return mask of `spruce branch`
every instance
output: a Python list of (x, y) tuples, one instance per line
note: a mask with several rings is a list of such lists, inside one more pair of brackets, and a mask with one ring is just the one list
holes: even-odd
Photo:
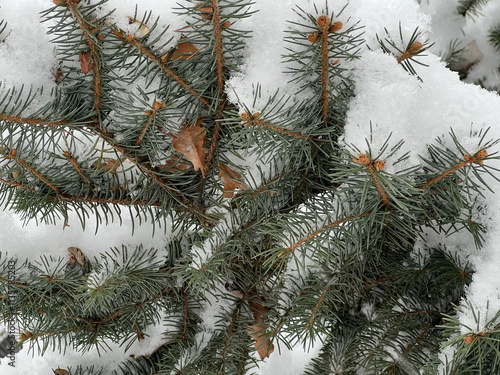
[(422, 189), (426, 189), (450, 175), (463, 168), (468, 165), (475, 164), (482, 165), (485, 158), (487, 157), (488, 153), (486, 149), (481, 149), (472, 156), (465, 154), (462, 161), (456, 164), (450, 168), (439, 175), (427, 181), (428, 182), (420, 187)]
[(95, 35), (95, 31), (99, 31), (99, 28), (94, 28), (86, 21), (84, 16), (77, 5), (77, 1), (66, 1), (64, 4), (70, 11), (73, 17), (74, 17), (82, 31), (87, 45), (90, 50), (90, 64), (93, 76), (94, 107), (97, 119), (100, 123), (100, 115), (102, 108), (102, 92), (103, 90), (101, 84), (101, 62), (102, 60), (100, 42), (99, 38)]
[(186, 91), (206, 106), (210, 105), (210, 102), (194, 89), (181, 77), (177, 74), (171, 69), (162, 61), (161, 57), (156, 56), (151, 50), (140, 41), (131, 34), (126, 34), (122, 31), (116, 28), (112, 28), (112, 32), (114, 36), (124, 43), (132, 46), (136, 48), (139, 53), (143, 55), (149, 60), (153, 62), (166, 74), (172, 78)]
[(301, 238), (300, 240), (290, 245), (281, 251), (278, 255), (279, 258), (282, 258), (292, 253), (298, 247), (310, 240), (326, 231), (331, 229), (342, 225), (347, 222), (362, 218), (367, 216), (371, 214), (371, 212), (364, 212), (364, 213), (357, 215), (348, 216), (337, 220), (322, 227), (315, 231), (311, 233), (306, 237)]
[(480, 9), (487, 4), (489, 0), (459, 0), (459, 4), (457, 8), (457, 13), (465, 17), (466, 16), (472, 16), (470, 17), (476, 16), (480, 14)]

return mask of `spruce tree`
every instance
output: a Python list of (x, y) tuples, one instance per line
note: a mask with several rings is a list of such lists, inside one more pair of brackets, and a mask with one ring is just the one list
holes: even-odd
[[(278, 346), (308, 345), (319, 338), (325, 343), (318, 357), (309, 364), (306, 374), (435, 374), (440, 363), (437, 355), (444, 344), (458, 347), (447, 368), (447, 374), (492, 374), (499, 371), (500, 361), (496, 344), (500, 335), (494, 319), (490, 331), (462, 333), (455, 309), (471, 280), (472, 268), (443, 246), (427, 250), (429, 254), (415, 259), (412, 250), (424, 226), (439, 232), (469, 231), (481, 248), (484, 228), (473, 220), (471, 211), (480, 207), (485, 175), (494, 174), (487, 161), (497, 157), (489, 151), (496, 142), (485, 131), (471, 136), (478, 144), (463, 146), (453, 132), (431, 144), (419, 163), (392, 174), (385, 163), (403, 144), (388, 138), (381, 150), (371, 150), (369, 134), (365, 150), (339, 143), (354, 88), (348, 63), (355, 58), (364, 41), (362, 28), (345, 20), (342, 10), (319, 1), (314, 14), (295, 8), (302, 21), (289, 23), (289, 54), (283, 58), (283, 70), (314, 97), (301, 100), (301, 96), (286, 98), (276, 92), (259, 112), (252, 111), (252, 103), (234, 103), (228, 99), (226, 82), (243, 62), (243, 47), (249, 35), (237, 22), (249, 16), (250, 0), (196, 0), (178, 11), (191, 17), (176, 48), (163, 52), (161, 24), (146, 12), (129, 18), (136, 32), (122, 30), (97, 11), (105, 1), (57, 0), (43, 17), (57, 21), (50, 30), (60, 63), (55, 74), (58, 84), (49, 103), (33, 110), (36, 90), (25, 95), (23, 87), (12, 88), (0, 98), (0, 193), (2, 204), (23, 214), (27, 220), (66, 222), (70, 211), (77, 212), (84, 227), (89, 216), (95, 217), (101, 226), (128, 213), (135, 221), (151, 220), (161, 232), (170, 221), (173, 233), (164, 258), (165, 249), (126, 246), (110, 249), (98, 259), (85, 256), (85, 249), (68, 248), (71, 259), (46, 257), (18, 262), (14, 254), (0, 253), (1, 319), (5, 322), (15, 314), (20, 323), (19, 346), (63, 350), (70, 345), (83, 353), (97, 346), (105, 356), (105, 338), (127, 346), (144, 338), (144, 329), (151, 324), (165, 330), (165, 343), (149, 354), (125, 360), (115, 374), (248, 374), (265, 358), (277, 351)], [(418, 74), (413, 65), (431, 44), (417, 30), (408, 41), (401, 35), (380, 35), (379, 43), (409, 74)], [(74, 375), (108, 374), (104, 368), (78, 366), (65, 370)], [(265, 167), (250, 176), (240, 160), (265, 160)], [(15, 312), (8, 300), (10, 294), (16, 294)], [(18, 279), (8, 282), (13, 266)], [(409, 155), (403, 155), (395, 163), (405, 163)], [(255, 101), (261, 96), (258, 86), (254, 89)]]

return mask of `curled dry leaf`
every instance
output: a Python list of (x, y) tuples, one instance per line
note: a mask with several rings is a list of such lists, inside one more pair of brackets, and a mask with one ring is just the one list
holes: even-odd
[(93, 63), (91, 57), (91, 52), (92, 51), (88, 50), (87, 51), (81, 52), (79, 56), (80, 63), (82, 72), (86, 74), (93, 70)]
[(136, 38), (141, 38), (145, 36), (150, 33), (150, 28), (145, 24), (138, 20), (132, 17), (128, 17), (129, 21), (129, 24), (132, 25), (133, 30), (136, 30), (132, 32)]
[[(263, 299), (262, 297), (257, 297), (257, 300), (247, 300), (252, 312), (254, 320), (254, 324), (248, 326), (247, 330), (248, 334), (255, 340), (254, 346), (261, 359), (267, 358), (273, 353), (274, 349), (271, 339), (271, 335), (268, 331), (269, 326), (264, 321), (264, 316), (269, 310), (268, 308), (262, 305)], [(241, 291), (233, 289), (229, 291), (235, 296), (241, 299), (245, 297)]]
[(242, 176), (237, 172), (228, 167), (227, 165), (220, 163), (219, 166), (219, 173), (218, 177), (224, 180), (223, 197), (226, 198), (232, 198), (234, 195), (234, 191), (238, 188), (242, 190), (248, 189), (248, 186), (241, 182)]
[(183, 154), (185, 158), (193, 164), (194, 170), (200, 170), (204, 179), (205, 173), (204, 169), (205, 163), (205, 148), (203, 147), (205, 134), (206, 134), (206, 129), (201, 127), (201, 123), (204, 118), (199, 118), (194, 125), (190, 126), (186, 124), (182, 127), (177, 135), (171, 135), (173, 138), (172, 145), (175, 150)]
[(173, 49), (161, 57), (162, 61), (164, 62), (178, 60), (187, 60), (196, 54), (199, 50), (193, 44), (186, 41), (185, 42), (186, 38), (182, 37), (179, 41), (178, 46)]
[(75, 264), (73, 263), (77, 262), (82, 266), (86, 265), (85, 264), (85, 256), (81, 250), (79, 248), (75, 247), (70, 247), (66, 250), (69, 252), (70, 256), (70, 264)]

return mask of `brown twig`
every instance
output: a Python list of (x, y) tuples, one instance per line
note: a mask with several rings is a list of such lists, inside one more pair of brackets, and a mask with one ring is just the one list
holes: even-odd
[(281, 251), (277, 256), (281, 258), (291, 253), (298, 247), (327, 230), (341, 225), (346, 222), (367, 216), (371, 213), (370, 211), (359, 215), (354, 215), (342, 218), (332, 223), (330, 223), (317, 230), (313, 232), (307, 236), (302, 238), (298, 241)]
[(94, 105), (97, 117), (101, 111), (102, 101), (101, 76), (100, 65), (100, 48), (97, 44), (93, 29), (84, 18), (75, 2), (71, 1), (66, 2), (68, 8), (77, 22), (84, 35), (86, 42), (90, 50), (90, 55), (92, 63), (94, 95)]
[(311, 316), (307, 324), (306, 329), (306, 330), (310, 331), (313, 325), (320, 308), (326, 296), (326, 294), (329, 288), (328, 284), (323, 290), (314, 307), (312, 311)]
[(425, 189), (445, 178), (447, 176), (466, 166), (467, 165), (475, 163), (476, 164), (482, 164), (484, 159), (488, 154), (486, 149), (482, 149), (472, 156), (468, 155), (469, 154), (464, 155), (464, 160), (458, 163), (449, 169), (445, 171), (439, 175), (427, 181), (427, 183), (421, 186), (420, 185), (420, 189)]
[(85, 183), (90, 184), (90, 181), (87, 179), (75, 158), (73, 157), (70, 151), (65, 151), (64, 150), (63, 155), (68, 161), (73, 166), (80, 176)]

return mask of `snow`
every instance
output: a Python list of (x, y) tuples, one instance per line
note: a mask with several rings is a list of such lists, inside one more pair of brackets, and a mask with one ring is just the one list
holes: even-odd
[[(420, 5), (414, 0), (351, 0), (340, 17), (344, 22), (364, 24), (364, 37), (371, 49), (363, 48), (358, 59), (345, 65), (355, 72), (356, 95), (351, 103), (343, 143), (364, 150), (371, 131), (373, 136), (372, 149), (376, 152), (390, 135), (392, 144), (404, 139), (404, 145), (392, 160), (387, 160), (387, 170), (393, 172), (419, 162), (418, 155), (425, 155), (429, 144), (439, 137), (449, 138), (450, 128), (473, 154), (477, 139), (470, 140), (470, 131), (491, 128), (489, 138), (500, 138), (498, 123), (500, 97), (496, 94), (459, 80), (458, 74), (449, 70), (439, 56), (445, 54), (451, 41), (464, 35), (462, 47), (475, 40), (484, 58), (472, 68), (468, 78), (470, 83), (486, 75), (488, 85), (500, 84), (498, 70), (500, 55), (486, 41), (488, 29), (500, 18), (500, 3), (490, 1), (484, 8), (485, 17), (478, 23), (454, 13), (455, 0), (422, 0)], [(253, 34), (244, 51), (245, 63), (227, 83), (229, 99), (256, 112), (279, 90), (279, 95), (297, 100), (307, 98), (308, 92), (303, 92), (297, 97), (298, 85), (288, 83), (290, 76), (285, 74), (281, 61), (288, 45), (282, 40), (289, 28), (287, 21), (298, 19), (293, 6), (298, 5), (306, 11), (313, 11), (313, 0), (256, 0), (251, 9), (260, 11), (240, 21), (240, 28), (252, 30)], [(24, 226), (20, 217), (7, 209), (0, 212), (0, 252), (15, 255), (18, 259), (37, 258), (41, 255), (64, 257), (68, 246), (78, 246), (89, 258), (98, 257), (112, 247), (143, 245), (148, 248), (164, 249), (170, 235), (168, 228), (163, 232), (157, 230), (154, 236), (151, 222), (136, 224), (133, 234), (131, 220), (124, 215), (122, 223), (109, 223), (94, 234), (95, 223), (91, 218), (86, 230), (82, 229), (75, 214), (70, 215), (69, 226), (29, 223)], [(54, 5), (50, 0), (0, 0), (0, 14), (8, 23), (7, 30), (0, 35), (0, 96), (9, 88), (22, 85), (44, 88), (44, 93), (32, 106), (43, 105), (54, 86), (55, 53), (46, 32), (51, 22), (40, 23), (39, 12)], [(488, 328), (489, 321), (500, 308), (500, 251), (497, 245), (500, 234), (500, 200), (492, 192), (484, 192), (487, 211), (481, 219), (488, 229), (483, 249), (478, 253), (469, 235), (441, 237), (429, 230), (415, 246), (416, 254), (436, 244), (443, 244), (471, 262), (475, 272), (459, 317), (465, 334), (471, 329), (478, 331)], [(109, 370), (131, 355), (148, 354), (162, 342), (163, 327), (148, 327), (149, 337), (143, 342), (134, 344), (127, 352), (110, 342), (111, 352), (100, 356), (95, 350), (83, 355), (68, 348), (63, 356), (57, 351), (48, 351), (42, 356), (35, 352), (22, 351), (16, 355), (16, 368), (7, 365), (4, 359), (0, 366), (2, 375), (26, 373), (49, 374), (52, 368), (85, 365), (104, 366)], [(135, 32), (127, 17), (134, 17), (137, 3), (137, 19), (141, 20), (146, 11), (152, 10), (151, 21), (160, 17), (156, 34), (164, 31), (162, 24), (170, 27), (160, 40), (166, 50), (174, 45), (182, 34), (175, 31), (185, 25), (185, 20), (175, 14), (178, 3), (153, 0), (110, 0), (100, 9), (103, 15), (117, 8), (108, 19), (125, 30)], [(417, 28), (435, 44), (424, 56), (415, 58), (428, 66), (415, 66), (420, 79), (406, 72), (393, 56), (385, 54), (378, 46), (375, 35), (399, 38), (399, 25), (406, 39)], [(288, 349), (282, 346), (259, 365), (258, 374), (302, 374), (310, 359), (322, 348), (319, 340), (313, 349), (306, 350), (300, 346)], [(207, 305), (203, 315), (206, 329), (196, 338), (201, 347), (210, 333), (209, 326), (220, 310), (229, 306), (218, 306), (219, 301), (212, 301), (213, 307)], [(208, 241), (199, 250), (198, 266), (211, 256), (212, 242)], [(405, 164), (392, 165), (393, 161), (406, 152), (411, 152)], [(259, 179), (260, 172), (255, 169), (246, 174), (248, 180)], [(500, 191), (500, 183), (489, 177), (488, 181), (493, 191)], [(468, 308), (469, 304), (481, 312), (479, 323)], [(342, 8), (347, 1), (328, 1), (332, 7)], [(258, 84), (261, 88), (261, 98), (254, 103), (254, 92)], [(223, 233), (234, 227), (232, 223), (223, 222)], [(441, 354), (451, 356), (453, 351), (448, 348)], [(498, 162), (486, 161), (499, 169)], [(370, 306), (365, 306), (365, 313), (370, 314)]]
[(5, 1), (0, 1), (0, 20), (7, 21), (7, 27), (0, 35), (0, 95), (4, 96), (6, 91), (14, 87), (20, 89), (21, 85), (25, 84), (24, 99), (31, 86), (35, 90), (43, 88), (45, 93), (31, 106), (37, 108), (48, 100), (51, 89), (55, 87), (54, 74), (57, 67), (53, 44), (50, 43), (50, 37), (47, 32), (50, 22), (42, 23), (39, 13), (51, 5), (45, 0), (21, 1)]

